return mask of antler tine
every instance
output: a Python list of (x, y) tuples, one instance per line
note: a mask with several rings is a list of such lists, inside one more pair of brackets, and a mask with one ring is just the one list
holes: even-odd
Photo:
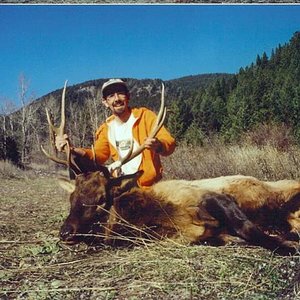
[(133, 153), (133, 148), (134, 144), (133, 141), (131, 141), (130, 148), (128, 152), (120, 161), (121, 165), (125, 164), (125, 162), (128, 162), (130, 160), (131, 156)]
[(59, 128), (58, 126), (58, 130), (57, 134), (62, 135), (64, 134), (65, 128), (65, 97), (67, 82), (68, 82), (66, 79), (64, 86), (62, 95), (61, 106), (61, 122)]
[[(161, 102), (160, 109), (157, 116), (156, 121), (153, 127), (149, 136), (150, 138), (154, 138), (163, 125), (166, 115), (167, 109), (166, 111), (165, 103), (165, 99), (164, 95), (165, 89), (164, 90), (164, 85), (162, 82), (162, 89)], [(120, 164), (121, 166), (128, 162), (140, 154), (146, 148), (145, 144), (143, 144), (134, 151), (133, 150), (133, 143), (131, 143), (131, 147), (128, 153), (125, 157), (120, 160)]]
[(52, 122), (50, 115), (50, 114), (47, 108), (45, 108), (47, 119), (50, 129), (51, 131), (52, 129), (52, 133), (53, 132), (57, 131), (54, 129), (56, 129)]
[(164, 98), (165, 88), (163, 82), (162, 84), (162, 88), (161, 103), (160, 107), (155, 124), (155, 125), (152, 130), (149, 136), (150, 138), (154, 138), (157, 134), (158, 132), (161, 128), (163, 126), (166, 115), (167, 110), (165, 104), (165, 96)]
[(91, 147), (93, 156), (93, 160), (94, 166), (97, 166), (96, 154), (95, 149), (93, 144)]
[(167, 111), (166, 107), (164, 107), (161, 118), (159, 122), (153, 130), (149, 137), (154, 138), (157, 134), (159, 130), (160, 130), (164, 123)]
[[(46, 112), (47, 120), (49, 125), (50, 135), (58, 136), (62, 137), (64, 136), (65, 126), (65, 97), (66, 91), (67, 81), (66, 79), (64, 86), (62, 94), (61, 105), (61, 121), (59, 127), (55, 127), (52, 122), (48, 109), (46, 107)], [(64, 145), (64, 149), (67, 157), (66, 160), (61, 159), (56, 156), (54, 156), (50, 155), (44, 148), (41, 144), (41, 149), (46, 156), (53, 161), (57, 163), (62, 164), (71, 168), (77, 174), (81, 173), (80, 169), (71, 156), (71, 149), (69, 141), (67, 139), (66, 145)], [(55, 149), (55, 144), (54, 147)]]
[(57, 135), (59, 136), (63, 136), (64, 135), (65, 127), (65, 97), (67, 82), (68, 82), (66, 79), (64, 86), (62, 94), (61, 107), (61, 121), (59, 127), (55, 127), (52, 122), (50, 115), (50, 114), (47, 108), (45, 108), (47, 119), (50, 129), (51, 130)]
[(149, 137), (153, 137), (158, 133), (153, 134), (155, 131), (157, 127), (161, 121), (163, 117), (164, 113), (165, 105), (165, 96), (164, 98), (165, 89), (164, 85), (162, 82), (161, 98), (161, 102), (160, 107), (155, 124), (149, 136)]
[(69, 166), (68, 161), (69, 160), (64, 160), (57, 158), (59, 157), (52, 156), (46, 151), (42, 145), (40, 146), (42, 151), (48, 158), (57, 163), (62, 164), (66, 166)]

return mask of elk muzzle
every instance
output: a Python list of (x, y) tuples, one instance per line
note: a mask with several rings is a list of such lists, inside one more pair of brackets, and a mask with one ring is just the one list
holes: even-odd
[(73, 225), (65, 221), (60, 230), (60, 238), (64, 243), (72, 245), (73, 244), (80, 242), (80, 240), (78, 236), (76, 236), (77, 231), (76, 226)]

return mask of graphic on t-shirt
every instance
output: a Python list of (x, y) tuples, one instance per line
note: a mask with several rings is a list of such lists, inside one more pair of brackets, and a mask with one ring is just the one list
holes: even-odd
[(124, 151), (129, 150), (131, 146), (131, 140), (129, 139), (125, 139), (127, 140), (116, 141), (116, 145), (119, 150)]

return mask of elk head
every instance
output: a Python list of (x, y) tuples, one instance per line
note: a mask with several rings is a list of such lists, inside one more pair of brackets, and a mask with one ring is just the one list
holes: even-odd
[[(143, 171), (138, 171), (137, 173), (114, 178), (111, 174), (114, 170), (120, 167), (141, 153), (145, 148), (144, 144), (140, 145), (133, 153), (133, 144), (127, 155), (120, 160), (116, 162), (109, 169), (105, 166), (96, 164), (95, 152), (93, 162), (80, 159), (80, 164), (72, 154), (69, 140), (68, 139), (64, 149), (67, 159), (63, 160), (55, 156), (48, 154), (43, 147), (41, 147), (44, 154), (50, 159), (60, 164), (67, 166), (76, 174), (75, 181), (64, 180), (60, 180), (60, 185), (70, 193), (70, 212), (63, 224), (60, 231), (61, 240), (69, 244), (73, 244), (82, 241), (86, 242), (94, 238), (92, 233), (99, 232), (104, 232), (102, 224), (107, 222), (110, 208), (113, 204), (113, 199), (137, 185), (137, 179), (142, 175)], [(47, 109), (46, 112), (51, 136), (64, 136), (65, 118), (65, 102), (66, 82), (62, 93), (61, 112), (61, 123), (59, 127), (55, 127), (52, 123)], [(149, 137), (154, 138), (163, 125), (166, 114), (166, 108), (164, 102), (164, 85), (162, 85), (161, 105), (156, 122), (150, 133)]]
[(61, 240), (69, 244), (73, 244), (82, 241), (88, 243), (96, 240), (98, 241), (102, 239), (108, 218), (110, 209), (113, 204), (113, 199), (137, 185), (137, 181), (143, 172), (141, 171), (131, 175), (125, 175), (117, 178), (107, 177), (100, 171), (79, 174), (73, 182), (65, 179), (60, 181), (61, 186), (70, 193), (70, 211), (60, 230), (60, 236)]

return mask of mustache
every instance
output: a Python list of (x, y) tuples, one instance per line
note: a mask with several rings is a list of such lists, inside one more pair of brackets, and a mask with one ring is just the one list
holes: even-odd
[(112, 105), (115, 106), (120, 104), (124, 104), (126, 102), (121, 100), (117, 100), (115, 101), (114, 101)]

